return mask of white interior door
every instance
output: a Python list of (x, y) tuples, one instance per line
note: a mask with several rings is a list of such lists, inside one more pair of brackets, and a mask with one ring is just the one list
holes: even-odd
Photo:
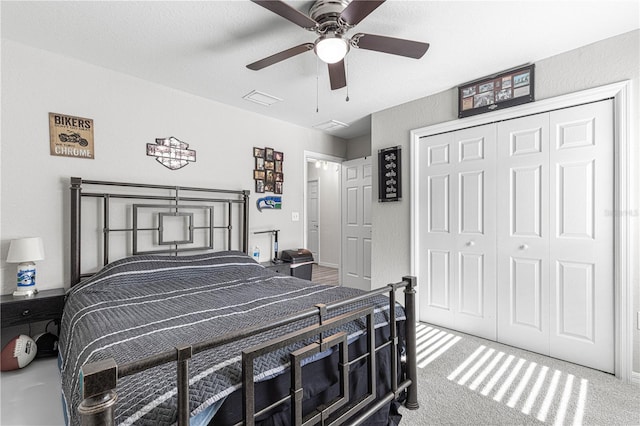
[(490, 339), (496, 339), (495, 297), (496, 293), (495, 251), (495, 125), (491, 124), (427, 138), (420, 150), (420, 164), (424, 166), (420, 184), (421, 191), (420, 198), (422, 204), (420, 270), (426, 272), (426, 278), (421, 281), (426, 288), (420, 292), (421, 320), (449, 327)]
[(319, 262), (320, 260), (319, 245), (319, 184), (318, 180), (309, 180), (307, 184), (307, 248), (313, 255), (314, 261)]
[(342, 246), (341, 255), (342, 259), (341, 276), (342, 285), (367, 290), (371, 290), (371, 222), (372, 182), (372, 170), (371, 157), (342, 162)]
[(614, 210), (614, 157), (613, 100), (607, 100), (550, 113), (551, 198), (550, 203), (551, 218), (550, 241), (550, 355), (608, 372), (614, 373)]

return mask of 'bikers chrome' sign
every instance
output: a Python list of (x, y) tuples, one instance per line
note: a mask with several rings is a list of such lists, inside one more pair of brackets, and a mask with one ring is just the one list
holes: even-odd
[(85, 118), (53, 113), (49, 113), (50, 145), (50, 155), (94, 159), (94, 153), (93, 120)]
[(182, 168), (190, 162), (196, 162), (196, 150), (188, 149), (189, 144), (181, 141), (172, 136), (168, 138), (157, 138), (155, 144), (147, 143), (147, 155), (156, 157), (156, 160), (171, 170), (176, 170)]

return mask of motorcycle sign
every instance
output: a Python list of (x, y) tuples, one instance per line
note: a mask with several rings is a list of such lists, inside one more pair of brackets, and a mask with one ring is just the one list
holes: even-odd
[(77, 117), (54, 113), (49, 113), (50, 145), (50, 155), (94, 159), (93, 120), (81, 117)]

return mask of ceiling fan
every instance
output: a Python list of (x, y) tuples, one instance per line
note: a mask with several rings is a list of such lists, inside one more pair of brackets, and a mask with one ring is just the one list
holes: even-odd
[(277, 53), (247, 65), (249, 69), (256, 71), (311, 50), (315, 52), (319, 59), (328, 64), (331, 90), (335, 90), (346, 86), (346, 79), (344, 59), (350, 48), (358, 48), (403, 56), (418, 59), (424, 55), (429, 47), (428, 43), (377, 35), (358, 33), (349, 38), (344, 35), (381, 5), (386, 0), (316, 0), (311, 7), (308, 16), (280, 0), (250, 0), (255, 3), (309, 31), (315, 32), (318, 36), (315, 42), (302, 44)]

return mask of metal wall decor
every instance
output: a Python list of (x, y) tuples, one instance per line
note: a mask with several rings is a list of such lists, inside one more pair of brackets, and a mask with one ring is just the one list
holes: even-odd
[(272, 148), (266, 147), (265, 148), (253, 147), (253, 156), (255, 159), (255, 167), (253, 173), (253, 178), (255, 181), (255, 192), (260, 193), (271, 192), (277, 194), (282, 194), (284, 178), (283, 171), (283, 164), (284, 156), (283, 152), (277, 151)]
[(56, 156), (62, 156), (80, 158), (94, 159), (94, 145), (93, 120), (91, 119), (54, 113), (49, 113), (50, 147), (50, 154)]
[(534, 101), (534, 64), (515, 68), (462, 85), (458, 87), (458, 117), (462, 118), (495, 110), (518, 105)]
[(147, 143), (147, 155), (156, 157), (156, 159), (159, 163), (172, 170), (176, 170), (181, 168), (192, 162), (196, 162), (196, 150), (188, 149), (189, 145), (172, 136), (168, 138), (156, 138), (156, 144)]
[(401, 200), (402, 195), (401, 174), (401, 146), (389, 147), (391, 148), (382, 149), (378, 151), (378, 182), (379, 202), (388, 202)]

